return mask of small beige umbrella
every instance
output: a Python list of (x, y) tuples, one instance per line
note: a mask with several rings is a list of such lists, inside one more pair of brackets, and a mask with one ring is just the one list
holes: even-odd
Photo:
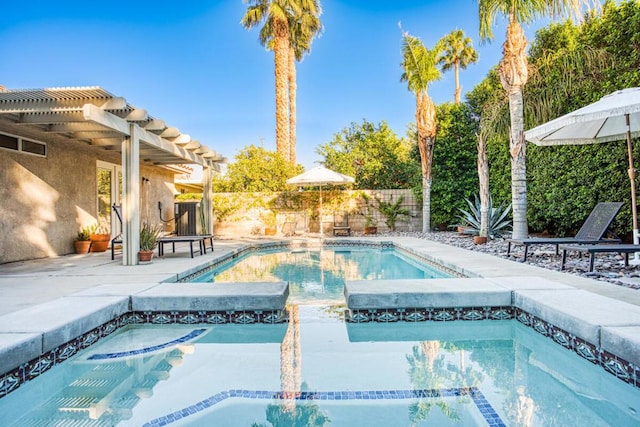
[(319, 207), (320, 220), (322, 220), (322, 203), (323, 199), (322, 194), (322, 187), (324, 184), (333, 185), (337, 185), (353, 183), (355, 182), (354, 178), (334, 171), (322, 166), (317, 166), (299, 175), (292, 177), (285, 182), (289, 185), (306, 186), (319, 186), (320, 190)]

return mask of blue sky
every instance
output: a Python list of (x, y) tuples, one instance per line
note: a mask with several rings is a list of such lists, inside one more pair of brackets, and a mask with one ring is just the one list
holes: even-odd
[[(0, 27), (0, 83), (9, 89), (69, 86), (100, 86), (181, 130), (232, 160), (239, 150), (253, 143), (275, 151), (273, 53), (265, 50), (258, 42), (258, 29), (247, 31), (239, 23), (247, 7), (241, 0), (137, 1), (112, 0), (108, 2), (35, 0), (30, 2), (4, 2)], [(428, 1), (326, 0), (322, 2), (324, 34), (314, 42), (311, 53), (298, 65), (298, 115), (297, 144), (298, 162), (310, 169), (320, 159), (315, 148), (329, 141), (352, 122), (385, 120), (398, 135), (403, 136), (407, 125), (414, 120), (414, 97), (400, 81), (401, 43), (402, 39), (398, 24), (431, 47), (444, 35), (459, 28), (472, 38), (480, 58), (478, 63), (461, 72), (463, 93), (473, 88), (500, 59), (505, 25), (498, 20), (493, 43), (480, 44), (478, 35), (477, 0)], [(454, 78), (451, 71), (431, 85), (429, 92), (437, 104), (453, 100)], [(530, 41), (538, 25), (525, 27)]]

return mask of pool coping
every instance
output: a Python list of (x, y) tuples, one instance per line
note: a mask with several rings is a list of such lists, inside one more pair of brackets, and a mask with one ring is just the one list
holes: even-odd
[[(435, 317), (427, 312), (429, 320), (453, 320), (469, 316), (469, 321), (492, 312), (494, 308), (512, 308), (511, 315), (521, 322), (588, 359), (593, 354), (592, 361), (618, 377), (637, 386), (640, 375), (640, 307), (593, 293), (595, 288), (606, 288), (612, 285), (497, 258), (489, 255), (471, 252), (425, 240), (412, 238), (332, 238), (322, 243), (337, 246), (371, 246), (398, 249), (430, 263), (435, 263), (468, 278), (440, 279), (456, 285), (455, 289), (433, 292), (429, 296), (433, 302), (412, 307), (401, 307), (398, 301), (394, 307), (361, 308), (371, 310), (381, 309), (387, 322), (393, 309), (429, 309), (436, 313)], [(282, 319), (282, 311), (265, 309), (243, 310), (242, 297), (235, 300), (236, 305), (226, 310), (216, 310), (205, 304), (206, 295), (172, 290), (167, 295), (168, 282), (181, 280), (204, 268), (209, 268), (248, 250), (281, 247), (316, 247), (319, 241), (289, 240), (248, 243), (181, 272), (167, 275), (160, 282), (104, 285), (77, 293), (0, 317), (0, 397), (19, 387), (9, 378), (17, 378), (20, 383), (27, 381), (124, 325), (137, 322), (158, 323), (274, 322)], [(605, 322), (589, 317), (589, 313), (604, 314), (609, 310), (612, 315), (628, 309), (635, 314), (631, 321)], [(495, 286), (499, 291), (481, 293), (477, 288), (478, 284)], [(164, 291), (162, 298), (145, 300), (143, 296), (155, 293), (154, 289)], [(492, 298), (500, 298), (501, 304), (493, 305)], [(587, 306), (578, 302), (585, 298), (591, 302)], [(281, 294), (277, 304), (285, 304)], [(592, 343), (581, 336), (586, 334)], [(509, 299), (510, 305), (501, 303)], [(550, 296), (557, 298), (549, 303)]]

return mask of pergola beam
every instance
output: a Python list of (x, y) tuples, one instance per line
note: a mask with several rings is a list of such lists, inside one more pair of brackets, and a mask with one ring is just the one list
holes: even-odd
[[(22, 113), (19, 117), (19, 121), (15, 124), (26, 125), (35, 125), (40, 124), (47, 125), (51, 123), (79, 122), (84, 120), (82, 111), (64, 111), (62, 112), (30, 113)], [(92, 105), (93, 108), (99, 109), (99, 108)]]
[(0, 114), (42, 113), (72, 111), (82, 111), (82, 105), (87, 104), (92, 104), (104, 110), (127, 110), (127, 105), (126, 100), (121, 97), (114, 97), (109, 99), (99, 98), (90, 98), (82, 99), (81, 101), (74, 99), (42, 100), (31, 100), (25, 99), (9, 101), (0, 102)]
[(94, 122), (99, 124), (106, 128), (113, 130), (123, 135), (130, 136), (130, 127), (127, 121), (101, 109), (91, 104), (85, 104), (83, 107), (83, 120)]

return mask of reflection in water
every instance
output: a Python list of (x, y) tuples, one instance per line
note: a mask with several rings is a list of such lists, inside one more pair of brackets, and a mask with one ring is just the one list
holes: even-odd
[(506, 396), (503, 406), (505, 412), (510, 420), (516, 425), (526, 427), (532, 427), (534, 424), (534, 415), (536, 411), (536, 406), (535, 402), (529, 395), (527, 388), (528, 378), (530, 374), (528, 367), (528, 360), (531, 350), (527, 349), (520, 345), (516, 344), (514, 348), (515, 355), (514, 359), (515, 363), (512, 384), (505, 392)]
[[(288, 309), (289, 313), (289, 320), (288, 327), (281, 345), (281, 382), (283, 402), (278, 404), (269, 404), (266, 409), (266, 420), (274, 427), (321, 427), (330, 421), (327, 415), (321, 411), (316, 403), (308, 402), (300, 402), (295, 399), (300, 396), (300, 392), (308, 390), (307, 384), (302, 384), (301, 376), (302, 360), (301, 353), (300, 338), (299, 305), (290, 305)], [(261, 427), (265, 425), (253, 423), (251, 427)]]
[(261, 252), (240, 257), (232, 263), (197, 279), (198, 282), (244, 282), (267, 281), (288, 281), (290, 286), (290, 297), (294, 302), (313, 301), (334, 301), (343, 299), (344, 280), (407, 279), (445, 277), (443, 273), (431, 269), (427, 266), (422, 266), (404, 258), (394, 251), (369, 249), (365, 250), (327, 249), (293, 251), (283, 250), (265, 253)]
[(281, 387), (284, 397), (283, 410), (287, 412), (294, 412), (295, 408), (295, 398), (299, 393), (301, 385), (301, 353), (299, 329), (299, 310), (297, 305), (291, 305), (289, 308), (289, 321), (286, 333), (281, 345)]
[(49, 377), (50, 381), (58, 381), (58, 385), (49, 384), (48, 389), (57, 390), (35, 408), (30, 405), (28, 414), (17, 423), (24, 426), (47, 425), (108, 425), (113, 426), (132, 417), (134, 408), (141, 400), (152, 397), (154, 387), (161, 381), (168, 380), (171, 369), (182, 364), (184, 355), (193, 352), (193, 344), (183, 343), (152, 354), (104, 361), (97, 363), (80, 359), (71, 362), (65, 367), (68, 371), (65, 375)]
[[(410, 366), (409, 375), (414, 389), (434, 389), (439, 390), (449, 387), (448, 381), (449, 373), (446, 368), (444, 355), (439, 356), (440, 346), (440, 341), (423, 341), (413, 347), (412, 354), (406, 356)], [(438, 396), (439, 397), (422, 398), (409, 405), (409, 415), (411, 422), (415, 424), (428, 419), (430, 413), (434, 406), (437, 406), (443, 414), (450, 420), (459, 421), (460, 417), (456, 410), (450, 406), (445, 398)]]

